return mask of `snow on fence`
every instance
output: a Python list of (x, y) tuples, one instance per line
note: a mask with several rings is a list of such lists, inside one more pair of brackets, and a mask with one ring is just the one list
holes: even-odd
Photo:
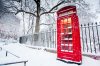
[(20, 38), (19, 42), (22, 43), (31, 44), (31, 45), (44, 47), (51, 48), (56, 48), (56, 30), (55, 29), (51, 29), (53, 30), (42, 32), (40, 32), (39, 35), (38, 41), (33, 39), (34, 36), (32, 35), (24, 36), (20, 37)]
[(39, 41), (43, 47), (54, 48), (56, 48), (56, 30), (52, 29), (52, 30), (44, 32), (41, 32), (39, 35), (40, 39), (39, 37)]
[[(82, 52), (92, 53), (97, 54), (95, 53), (100, 53), (100, 33), (99, 35), (100, 31), (100, 25), (97, 23), (90, 23), (92, 24), (87, 23), (89, 24), (81, 24), (80, 27), (80, 32), (81, 42), (82, 46), (81, 44), (82, 48)], [(22, 40), (22, 43), (30, 44), (36, 46), (44, 47), (51, 48), (55, 48), (56, 50), (56, 30), (54, 29), (50, 29), (52, 30), (41, 32), (39, 34), (39, 39), (37, 43), (34, 41), (32, 43), (32, 39), (34, 39), (31, 37), (35, 37), (31, 35), (25, 36), (23, 36), (21, 42)]]
[(82, 50), (83, 52), (96, 53), (94, 54), (99, 53), (100, 53), (100, 24), (98, 23), (90, 23), (92, 24), (89, 23), (87, 24), (81, 24), (80, 29), (81, 30), (80, 32), (81, 38)]

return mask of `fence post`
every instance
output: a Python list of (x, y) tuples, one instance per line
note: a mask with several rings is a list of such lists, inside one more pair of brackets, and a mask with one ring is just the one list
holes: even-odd
[(87, 37), (86, 28), (86, 24), (84, 24), (85, 30), (85, 38), (87, 49), (87, 53), (88, 51), (89, 47), (88, 49)]
[(45, 33), (42, 33), (43, 43), (43, 47), (45, 47)]
[(55, 48), (55, 33), (53, 28), (52, 32), (53, 36), (52, 42), (53, 40), (53, 48)]
[(82, 30), (81, 34), (82, 32), (82, 37), (83, 47), (83, 51), (85, 51), (84, 48), (84, 44), (83, 33), (83, 27), (81, 23), (81, 32)]
[(55, 48), (57, 48), (56, 45), (57, 41), (56, 43), (57, 39), (56, 37), (57, 37), (56, 31), (57, 32), (56, 28), (54, 31), (55, 35)]
[(91, 53), (92, 53), (92, 49), (91, 42), (90, 30), (90, 26), (88, 22), (88, 26), (89, 34), (90, 46)]
[(98, 29), (97, 22), (95, 23), (96, 25), (97, 36), (98, 40), (97, 38), (99, 46), (99, 52), (100, 50), (99, 38)]
[(92, 22), (92, 26), (93, 38), (94, 48), (95, 54), (96, 52), (95, 40), (94, 31), (93, 24)]

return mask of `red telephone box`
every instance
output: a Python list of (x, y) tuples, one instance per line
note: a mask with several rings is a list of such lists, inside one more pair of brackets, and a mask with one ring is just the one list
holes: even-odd
[(57, 59), (58, 59), (70, 62), (74, 62), (80, 64), (82, 60), (81, 48), (80, 35), (79, 24), (78, 17), (76, 11), (76, 6), (67, 6), (65, 7), (64, 7), (57, 11)]

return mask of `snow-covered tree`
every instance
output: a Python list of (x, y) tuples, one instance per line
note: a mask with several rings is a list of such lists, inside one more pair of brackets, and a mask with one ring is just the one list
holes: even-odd
[[(37, 33), (39, 33), (40, 29), (40, 25), (44, 26), (45, 25), (52, 27), (52, 24), (56, 24), (53, 22), (57, 20), (55, 20), (56, 16), (53, 14), (57, 12), (56, 11), (62, 7), (66, 6), (71, 3), (72, 3), (76, 4), (79, 17), (80, 23), (84, 23), (91, 22), (93, 18), (94, 20), (96, 16), (95, 15), (93, 12), (90, 12), (91, 8), (91, 5), (87, 2), (85, 1), (87, 0), (1, 0), (9, 12), (10, 11), (12, 13), (19, 14), (20, 12), (23, 16), (24, 19), (23, 19), (23, 29), (24, 35), (30, 32), (32, 32), (33, 35), (33, 27), (35, 27), (35, 28), (34, 32)], [(26, 17), (25, 19), (24, 17), (28, 16), (25, 14), (30, 14), (28, 15), (29, 17), (29, 22), (27, 21), (28, 22), (29, 26), (27, 30), (26, 31), (26, 26), (25, 26), (26, 24), (24, 23), (26, 20), (25, 21)]]
[(19, 34), (18, 31), (19, 33), (19, 28), (18, 27), (20, 23), (18, 22), (20, 22), (19, 19), (15, 16), (16, 15), (7, 8), (10, 8), (5, 5), (6, 3), (7, 5), (7, 1), (5, 0), (0, 0), (0, 38), (6, 39), (13, 38), (14, 39), (18, 38)]

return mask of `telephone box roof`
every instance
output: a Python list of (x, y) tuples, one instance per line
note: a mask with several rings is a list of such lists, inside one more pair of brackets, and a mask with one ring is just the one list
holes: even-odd
[(75, 10), (76, 12), (76, 6), (72, 5), (67, 6), (63, 7), (57, 11), (58, 15), (60, 13), (66, 12), (71, 10)]

